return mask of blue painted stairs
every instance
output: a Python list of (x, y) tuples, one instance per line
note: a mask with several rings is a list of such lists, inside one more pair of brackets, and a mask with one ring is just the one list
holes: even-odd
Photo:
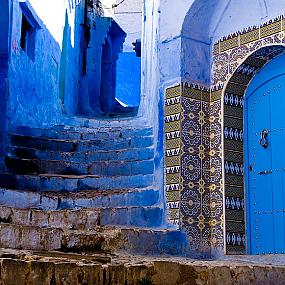
[[(110, 128), (93, 128), (78, 126), (56, 126), (51, 129), (34, 129), (27, 127), (20, 127), (11, 135), (5, 158), (6, 171), (0, 174), (0, 247), (9, 247), (5, 238), (8, 232), (12, 240), (11, 247), (16, 248), (44, 250), (65, 250), (88, 251), (88, 246), (84, 241), (87, 235), (87, 240), (96, 247), (101, 239), (102, 244), (113, 244), (112, 250), (107, 246), (109, 252), (125, 249), (128, 253), (151, 254), (163, 254), (188, 255), (190, 251), (185, 234), (178, 231), (165, 228), (165, 216), (163, 204), (161, 200), (161, 191), (153, 186), (154, 176), (154, 157), (153, 136), (151, 128), (132, 129)], [(90, 227), (80, 231), (76, 225), (69, 228), (70, 222), (64, 221), (56, 226), (49, 222), (52, 217), (62, 217), (63, 213), (76, 219), (91, 213), (93, 218), (92, 223), (87, 223)], [(43, 248), (41, 239), (52, 239), (51, 234), (55, 228), (63, 243), (52, 243)], [(19, 232), (25, 233), (34, 241), (33, 235), (37, 236), (38, 241), (28, 242), (19, 242)], [(66, 245), (65, 241), (72, 238), (73, 234), (77, 236), (76, 246)], [(35, 217), (47, 217), (48, 221), (40, 223)]]
[(151, 129), (143, 129), (132, 134), (131, 130), (121, 131), (114, 131), (110, 130), (106, 131), (90, 129), (75, 131), (66, 129), (60, 130), (44, 130), (23, 128), (19, 128), (17, 134), (11, 134), (11, 143), (5, 158), (5, 163), (9, 174), (3, 174), (1, 181), (6, 181), (7, 185), (2, 185), (9, 188), (37, 190), (62, 191), (100, 190), (143, 188), (152, 186), (154, 166), (153, 159), (153, 138), (151, 134)]

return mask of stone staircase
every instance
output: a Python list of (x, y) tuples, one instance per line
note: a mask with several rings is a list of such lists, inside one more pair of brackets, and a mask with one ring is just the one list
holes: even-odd
[(5, 158), (6, 171), (0, 175), (0, 247), (28, 250), (71, 252), (115, 253), (166, 255), (195, 255), (190, 249), (186, 234), (168, 227), (165, 222), (164, 206), (161, 197), (161, 190), (154, 188), (154, 153), (152, 128), (130, 129), (110, 128), (93, 128), (78, 126), (72, 127), (56, 126), (51, 129), (33, 129), (26, 127), (21, 127), (11, 135)]

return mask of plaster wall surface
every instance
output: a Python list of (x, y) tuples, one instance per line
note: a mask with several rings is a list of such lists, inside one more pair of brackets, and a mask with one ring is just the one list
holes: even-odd
[(116, 94), (116, 98), (128, 106), (132, 106), (136, 107), (139, 106), (140, 101), (141, 81), (141, 58), (136, 56), (135, 52), (124, 52), (119, 54), (119, 57), (117, 63), (117, 75)]
[(114, 18), (119, 24), (126, 33), (128, 35), (124, 44), (124, 52), (133, 52), (133, 47), (132, 43), (141, 38), (142, 28), (142, 18), (143, 0), (125, 0), (124, 2), (114, 9)]
[[(230, 34), (251, 26), (260, 24), (281, 14), (280, 7), (284, 5), (283, 1), (270, 0), (240, 1), (227, 0), (213, 1), (206, 0), (186, 1), (180, 1), (162, 0), (160, 6), (160, 42), (161, 56), (160, 65), (161, 81), (170, 83), (181, 77), (189, 81), (208, 85), (211, 81), (210, 67), (211, 69), (211, 55), (212, 45), (219, 39)], [(180, 50), (181, 54), (174, 57), (172, 56)], [(240, 18), (241, 12), (243, 16)]]
[(4, 0), (0, 0), (0, 5), (3, 13), (0, 18), (0, 25), (2, 28), (0, 35), (0, 67), (1, 65), (0, 72), (0, 99), (1, 97), (0, 106), (0, 131), (1, 129), (0, 136), (0, 169), (1, 167), (4, 148), (4, 141), (6, 130), (6, 113), (7, 103), (6, 103), (8, 84), (8, 71), (9, 49), (10, 43), (9, 38), (10, 30), (9, 26), (10, 20), (10, 14), (11, 10), (8, 2)]
[[(66, 113), (73, 112), (76, 107), (79, 56), (78, 49), (80, 39), (73, 36), (72, 29), (77, 30), (77, 36), (80, 35), (79, 27), (82, 17), (82, 6), (79, 5), (71, 7), (66, 4), (58, 7), (58, 3), (46, 1), (40, 5), (34, 3), (34, 7), (28, 2), (13, 1), (13, 17), (11, 39), (12, 44), (11, 51), (11, 59), (9, 69), (9, 87), (8, 114), (8, 120), (12, 126), (23, 125), (35, 126), (52, 125), (60, 122), (63, 115), (63, 107), (62, 103), (65, 101), (65, 108)], [(27, 17), (31, 17), (38, 23), (34, 28), (35, 38), (35, 42), (33, 50), (33, 56), (29, 55), (21, 46), (21, 33), (22, 21), (23, 7), (19, 4), (24, 4), (25, 10), (29, 11)], [(62, 16), (51, 25), (47, 15), (51, 18), (50, 15), (52, 9)], [(77, 22), (71, 22), (76, 12), (77, 18)], [(65, 27), (62, 29), (62, 20), (63, 18)], [(41, 19), (46, 20), (48, 28)], [(68, 81), (68, 93), (66, 87)], [(42, 13), (46, 7), (45, 14)], [(58, 33), (53, 33), (55, 29)]]
[[(65, 13), (67, 10), (71, 32), (70, 41), (71, 39), (72, 46), (74, 46), (75, 28), (75, 18), (76, 14), (75, 11), (76, 6), (85, 2), (85, 0), (46, 0), (42, 1), (34, 0), (30, 0), (31, 5), (39, 17), (44, 23), (51, 34), (54, 38), (57, 43), (61, 46), (62, 45), (64, 30), (66, 19)], [(105, 16), (112, 16), (113, 14), (112, 4), (116, 1), (112, 0), (101, 0), (102, 6)], [(20, 2), (25, 2), (25, 0), (20, 0)]]
[[(58, 94), (57, 83), (59, 70), (60, 54), (60, 47), (40, 22), (41, 29), (36, 30), (35, 56), (33, 60), (21, 47), (20, 42), (21, 38), (22, 12), (19, 2), (15, 2), (13, 6), (12, 41), (11, 61), (9, 67), (9, 88), (8, 111), (8, 121), (13, 125), (27, 125), (34, 126), (44, 124), (51, 122), (55, 123), (59, 121), (61, 111), (60, 106), (61, 106)], [(50, 70), (50, 76), (46, 71)], [(41, 56), (44, 51), (45, 56)]]
[(136, 107), (139, 106), (140, 101), (141, 81), (141, 58), (136, 56), (134, 49), (133, 43), (142, 38), (142, 20), (143, 0), (126, 0), (114, 8), (114, 18), (116, 21), (127, 34), (124, 44), (122, 53), (119, 56), (117, 67), (117, 81), (116, 98), (127, 105)]
[(146, 123), (152, 126), (154, 130), (155, 154), (155, 184), (161, 191), (161, 198), (164, 199), (163, 186), (164, 177), (163, 174), (163, 127), (164, 123), (163, 112), (163, 93), (159, 88), (160, 75), (159, 70), (159, 40), (160, 30), (159, 23), (160, 1), (154, 0), (144, 2), (144, 12), (143, 16), (144, 22), (143, 26), (142, 47), (142, 82), (141, 101), (138, 116), (142, 117), (146, 119)]

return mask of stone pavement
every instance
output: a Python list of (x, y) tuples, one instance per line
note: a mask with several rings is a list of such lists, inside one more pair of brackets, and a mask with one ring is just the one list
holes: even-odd
[(238, 261), (224, 260), (226, 261), (206, 261), (178, 258), (155, 258), (139, 256), (119, 256), (104, 254), (82, 254), (55, 252), (38, 252), (2, 249), (0, 255), (1, 284), (10, 285), (34, 284), (39, 285), (72, 284), (117, 285), (203, 285), (241, 285), (245, 284), (268, 285), (285, 284), (285, 265), (282, 265), (270, 257), (260, 257), (261, 263), (254, 257), (247, 259), (240, 257)]

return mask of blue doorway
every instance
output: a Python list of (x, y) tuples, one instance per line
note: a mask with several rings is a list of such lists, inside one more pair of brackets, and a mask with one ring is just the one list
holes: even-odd
[(275, 58), (264, 67), (251, 81), (245, 95), (244, 117), (245, 137), (244, 141), (245, 145), (244, 151), (245, 163), (246, 201), (246, 212), (247, 220), (246, 224), (248, 252), (250, 254), (284, 254), (285, 250), (285, 138), (285, 54)]

